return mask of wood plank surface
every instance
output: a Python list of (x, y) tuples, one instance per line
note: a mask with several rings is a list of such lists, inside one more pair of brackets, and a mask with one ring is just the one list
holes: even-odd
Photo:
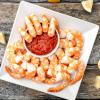
[[(48, 1), (49, 0), (24, 0), (25, 1), (36, 3), (42, 3), (40, 2), (44, 3)], [(61, 2), (65, 2), (74, 3), (78, 3), (82, 1), (80, 0), (61, 0)], [(23, 1), (21, 0), (0, 0), (0, 2), (7, 2), (20, 3), (18, 2)], [(100, 2), (100, 0), (94, 0), (95, 4), (97, 2)]]
[[(100, 30), (99, 32), (95, 42), (92, 52), (90, 57), (86, 71), (77, 97), (79, 99), (100, 99), (100, 89), (98, 90), (97, 91), (94, 87), (94, 80), (96, 75), (100, 75), (100, 72), (97, 67), (97, 62), (100, 58)], [(37, 4), (47, 8), (49, 8), (56, 11), (66, 14), (83, 19), (84, 20), (92, 22), (99, 25), (100, 27), (100, 4), (98, 3), (97, 3), (94, 5), (92, 14), (90, 14), (84, 11), (80, 3), (63, 3), (59, 4), (59, 3), (54, 4), (44, 3), (35, 3)], [(54, 96), (49, 95), (41, 92), (37, 92), (37, 91), (20, 86), (9, 83), (2, 81), (0, 81), (0, 99), (26, 99), (28, 100), (37, 99), (35, 100), (40, 99), (42, 100), (47, 99), (59, 100), (61, 99)], [(7, 41), (12, 27), (12, 26), (15, 16), (18, 7), (18, 3), (1, 3), (0, 1), (0, 31), (4, 32), (6, 35)], [(5, 47), (4, 45), (0, 45), (0, 64), (2, 59), (4, 53)]]

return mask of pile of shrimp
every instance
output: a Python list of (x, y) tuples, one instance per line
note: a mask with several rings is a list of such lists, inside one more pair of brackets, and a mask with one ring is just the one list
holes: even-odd
[[(60, 43), (59, 47), (55, 53), (51, 56), (42, 58), (38, 58), (34, 57), (25, 49), (23, 44), (22, 39), (8, 46), (6, 50), (6, 56), (9, 62), (9, 66), (5, 66), (5, 70), (7, 71), (10, 76), (16, 79), (20, 79), (24, 78), (32, 80), (36, 82), (41, 82), (47, 84), (55, 84), (59, 82), (61, 82), (61, 84), (55, 87), (50, 87), (48, 90), (48, 92), (58, 92), (64, 89), (64, 88), (72, 85), (79, 81), (83, 76), (85, 68), (83, 62), (80, 60), (82, 48), (84, 43), (83, 37), (81, 33), (77, 31), (69, 30), (63, 30), (61, 29), (59, 30), (60, 34)], [(30, 23), (29, 18), (30, 17), (26, 17), (26, 21), (27, 27), (29, 33), (28, 34), (26, 30), (20, 28), (19, 30), (21, 35), (27, 42), (31, 42), (31, 38), (27, 38), (33, 36), (32, 38), (37, 36), (38, 35), (42, 34), (41, 31), (47, 32), (49, 30), (48, 35), (52, 36), (54, 35), (50, 33), (54, 33), (55, 29), (52, 23), (53, 23), (51, 20), (50, 25), (48, 25), (48, 21), (45, 19), (43, 19), (42, 25), (42, 29), (38, 22), (37, 17), (33, 18), (35, 22), (34, 26), (34, 28), (32, 23)], [(33, 17), (33, 15), (30, 16)], [(46, 15), (45, 18), (47, 18)], [(37, 22), (37, 27), (36, 25)], [(32, 34), (29, 34), (30, 33)], [(38, 34), (35, 34), (36, 33)]]
[(26, 26), (25, 28), (19, 28), (18, 30), (20, 34), (25, 41), (29, 43), (33, 41), (31, 40), (36, 37), (38, 35), (43, 35), (41, 34), (46, 33), (49, 35), (47, 36), (53, 37), (54, 36), (56, 31), (59, 32), (59, 25), (57, 19), (55, 17), (51, 17), (50, 22), (46, 15), (42, 15), (39, 19), (35, 14), (31, 14), (30, 16), (26, 16), (25, 18), (25, 22)]

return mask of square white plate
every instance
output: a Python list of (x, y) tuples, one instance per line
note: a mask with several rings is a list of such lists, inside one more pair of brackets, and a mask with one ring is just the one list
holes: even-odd
[[(25, 16), (30, 14), (32, 13), (36, 13), (34, 14), (38, 15), (42, 13), (42, 14), (44, 13), (50, 17), (53, 16), (55, 16), (58, 20), (61, 28), (63, 28), (67, 27), (72, 28), (78, 30), (83, 34), (85, 42), (84, 43), (83, 52), (81, 58), (85, 64), (86, 67), (92, 48), (99, 28), (100, 27), (96, 25), (89, 22), (84, 21), (80, 19), (79, 19), (66, 15), (50, 10), (33, 4), (26, 2), (22, 1), (19, 6), (18, 10), (13, 26), (9, 40), (8, 45), (17, 41), (20, 37), (18, 33), (18, 28), (23, 26), (25, 21), (24, 20)], [(52, 86), (55, 86), (53, 85), (48, 85), (41, 83), (36, 83), (32, 81), (24, 79), (18, 80), (14, 79), (7, 74), (4, 69), (5, 65), (9, 64), (8, 63), (6, 58), (5, 55), (4, 56), (1, 67), (0, 72), (0, 79), (16, 84), (20, 85), (33, 89), (47, 93), (53, 95), (67, 99), (72, 100), (74, 100), (76, 98), (81, 82), (82, 81), (80, 81), (73, 85), (64, 89), (64, 90), (60, 92), (54, 93), (47, 92), (47, 89)]]

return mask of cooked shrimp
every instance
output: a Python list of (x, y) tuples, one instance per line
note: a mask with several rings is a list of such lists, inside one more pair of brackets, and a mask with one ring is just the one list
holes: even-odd
[(27, 68), (25, 69), (27, 69), (25, 78), (29, 79), (33, 79), (35, 77), (36, 73), (36, 66), (30, 63), (27, 63)]
[(56, 55), (53, 55), (49, 57), (50, 63), (47, 73), (48, 76), (51, 77), (56, 75), (56, 68), (54, 67), (56, 67), (58, 63), (58, 59)]
[(31, 59), (31, 63), (35, 65), (39, 65), (40, 63), (40, 59), (35, 57), (32, 57)]
[(47, 72), (47, 74), (49, 78), (48, 77), (45, 81), (45, 83), (49, 84), (53, 84), (58, 82), (62, 80), (61, 66), (59, 63), (58, 65), (53, 66), (55, 65), (50, 65), (49, 68)]
[(27, 27), (28, 30), (30, 35), (33, 37), (36, 37), (36, 32), (34, 27), (31, 21), (29, 16), (27, 16), (26, 15), (25, 20)]
[(66, 38), (67, 34), (67, 32), (63, 31), (65, 30), (60, 29), (60, 38)]
[(15, 64), (11, 64), (11, 68), (13, 71), (14, 72), (20, 74), (26, 73), (25, 72), (25, 71), (19, 64), (13, 63)]
[(25, 51), (24, 46), (22, 39), (20, 40), (19, 40), (15, 43), (14, 44), (15, 48), (24, 49)]
[(69, 47), (69, 41), (66, 39), (60, 39), (60, 47), (65, 49)]
[(44, 81), (46, 77), (45, 72), (42, 67), (38, 67), (37, 70), (37, 77), (34, 79), (37, 81), (43, 82)]
[(47, 58), (50, 60), (50, 65), (57, 65), (58, 63), (58, 59), (56, 55), (55, 54)]
[(32, 36), (27, 33), (24, 29), (20, 28), (18, 30), (22, 37), (29, 43), (32, 41)]
[(25, 77), (25, 73), (21, 73), (21, 74), (13, 72), (7, 65), (5, 68), (5, 69), (11, 77), (15, 78), (16, 79), (20, 79)]
[(61, 60), (60, 63), (62, 63), (68, 65), (73, 61), (73, 58), (69, 57), (65, 55)]
[(74, 39), (74, 35), (70, 32), (68, 32), (66, 38), (67, 36), (67, 39), (71, 41), (72, 40)]
[(54, 17), (52, 17), (50, 21), (50, 26), (49, 27), (48, 34), (51, 38), (52, 37), (55, 35), (56, 29), (59, 34), (59, 27), (57, 19)]
[(81, 79), (83, 77), (85, 69), (84, 66), (85, 65), (81, 62), (79, 66), (78, 65), (78, 69), (75, 71), (75, 75), (73, 76), (72, 74), (72, 77), (75, 77), (71, 79), (70, 85), (74, 84), (75, 83)]
[(63, 83), (55, 87), (52, 87), (48, 89), (48, 92), (58, 92), (62, 90), (66, 87), (69, 86), (68, 82), (63, 82)]
[[(67, 66), (66, 66), (62, 64), (59, 64), (55, 66), (50, 66), (48, 71), (47, 74), (48, 76), (49, 74), (49, 79), (48, 77), (45, 81), (45, 83), (49, 84), (53, 84), (63, 80), (63, 75), (62, 75), (66, 70), (67, 72)], [(50, 71), (51, 68), (51, 73)]]
[(40, 60), (41, 64), (41, 68), (42, 66), (44, 70), (47, 71), (49, 66), (49, 62), (48, 58), (41, 58)]
[(30, 61), (32, 57), (32, 55), (28, 52), (27, 52), (22, 56), (25, 58), (22, 58), (26, 61)]
[(80, 48), (78, 47), (70, 47), (72, 48), (68, 48), (65, 50), (65, 54), (68, 56), (72, 57), (72, 56), (77, 59), (80, 57)]
[(83, 37), (81, 33), (76, 31), (72, 31), (73, 36), (74, 35), (76, 42), (76, 46), (80, 48), (84, 47), (83, 46)]
[(80, 62), (79, 60), (73, 60), (69, 65), (67, 69), (68, 72), (75, 70), (77, 70), (78, 66), (79, 68)]
[(63, 82), (59, 85), (55, 87), (53, 87), (48, 89), (49, 92), (58, 92), (62, 90), (66, 87), (69, 86), (70, 78), (70, 74), (66, 72), (63, 71), (61, 74), (62, 76)]
[(53, 84), (57, 83), (55, 78), (53, 77), (49, 78), (46, 78), (44, 82), (44, 83), (49, 84)]
[(36, 15), (32, 14), (30, 17), (33, 24), (35, 28), (36, 32), (37, 35), (41, 35), (42, 33), (42, 27)]
[(55, 54), (56, 54), (60, 61), (62, 58), (63, 58), (65, 54), (63, 49), (62, 48), (58, 48)]
[(42, 24), (43, 32), (48, 32), (49, 26), (49, 21), (46, 15), (43, 15), (42, 18)]
[(19, 54), (21, 55), (16, 55), (15, 58), (12, 59), (15, 59), (16, 64), (17, 63), (21, 63), (23, 60), (23, 55)]

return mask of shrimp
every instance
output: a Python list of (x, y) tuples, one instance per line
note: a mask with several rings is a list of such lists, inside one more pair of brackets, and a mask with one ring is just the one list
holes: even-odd
[(21, 74), (13, 72), (8, 66), (5, 66), (5, 70), (7, 71), (10, 76), (16, 79), (20, 79), (25, 77), (25, 73), (21, 73)]
[(73, 36), (74, 36), (76, 41), (76, 45), (77, 47), (82, 48), (83, 46), (83, 37), (81, 33), (76, 31), (72, 31)]
[(60, 38), (66, 38), (67, 34), (64, 30), (60, 29)]
[(64, 48), (65, 49), (69, 47), (69, 43), (68, 39), (60, 39), (60, 48)]
[(19, 40), (14, 44), (15, 48), (24, 49), (25, 51), (24, 46), (22, 39), (20, 40)]
[(42, 27), (36, 15), (32, 14), (30, 17), (33, 24), (35, 28), (37, 35), (41, 35), (42, 33)]
[(58, 92), (62, 90), (66, 87), (69, 86), (68, 82), (63, 82), (63, 83), (55, 87), (52, 87), (48, 89), (48, 92)]
[(71, 80), (70, 75), (69, 73), (65, 71), (63, 67), (65, 65), (61, 65), (62, 67), (61, 71), (62, 79), (63, 80), (61, 84), (55, 87), (52, 87), (48, 89), (48, 92), (58, 92), (62, 90), (66, 87), (70, 85), (69, 84), (70, 80)]
[(63, 49), (62, 48), (58, 48), (55, 54), (56, 54), (60, 61), (62, 58), (63, 58), (65, 54)]
[(43, 15), (42, 18), (42, 24), (43, 32), (48, 32), (49, 26), (49, 21), (47, 17), (48, 16)]
[(24, 29), (20, 28), (18, 30), (20, 34), (24, 39), (25, 40), (29, 43), (31, 42), (33, 38), (32, 37), (32, 36), (27, 33)]
[[(52, 64), (54, 65), (50, 64), (47, 72), (47, 76), (50, 78), (55, 76), (56, 75), (55, 66), (57, 65)], [(51, 81), (52, 81), (52, 80), (51, 79)], [(49, 81), (49, 83), (50, 83), (50, 82)]]
[(27, 65), (26, 69), (27, 69), (25, 78), (27, 79), (31, 79), (35, 78), (36, 72), (36, 66), (30, 63), (27, 63)]
[(15, 64), (11, 64), (11, 69), (12, 67), (13, 72), (21, 74), (25, 73), (25, 71), (19, 64), (13, 63)]
[(65, 55), (61, 60), (60, 63), (68, 65), (73, 61), (73, 58), (69, 57)]
[(66, 38), (71, 41), (72, 40), (74, 39), (74, 35), (70, 32), (68, 32)]
[(17, 64), (22, 62), (23, 60), (23, 55), (22, 54), (16, 55), (15, 58), (12, 58), (16, 60), (15, 61)]
[(41, 63), (41, 68), (42, 66), (44, 70), (47, 71), (49, 66), (49, 62), (48, 58), (42, 58), (40, 59)]
[(47, 58), (51, 61), (50, 62), (49, 67), (47, 73), (48, 76), (51, 77), (56, 75), (55, 70), (55, 68), (58, 63), (58, 59), (56, 55), (55, 54)]
[[(7, 47), (6, 52), (6, 56), (8, 60), (12, 62), (12, 60), (14, 60), (10, 58), (15, 57), (14, 51), (15, 47), (14, 45), (10, 45), (8, 46)], [(16, 60), (13, 61), (14, 63), (15, 61)]]
[(22, 58), (26, 61), (30, 61), (32, 57), (32, 55), (28, 52), (27, 52), (22, 56), (25, 58)]
[(53, 37), (55, 35), (56, 29), (59, 34), (59, 27), (57, 19), (54, 17), (52, 17), (50, 23), (49, 29), (48, 32), (48, 36)]
[(80, 57), (80, 48), (76, 47), (70, 47), (72, 48), (68, 48), (65, 50), (65, 54), (68, 56), (72, 57), (72, 56), (77, 59)]
[(58, 82), (62, 80), (61, 70), (61, 66), (59, 64), (57, 65), (53, 66), (55, 65), (50, 65), (48, 71), (47, 70), (47, 75), (50, 77), (45, 80), (45, 83), (49, 84), (53, 84)]
[(28, 30), (30, 35), (33, 37), (36, 37), (36, 32), (34, 27), (33, 26), (32, 21), (31, 23), (30, 18), (31, 17), (27, 16), (26, 15), (25, 20), (27, 27)]
[(35, 57), (33, 57), (31, 58), (31, 62), (33, 65), (37, 65), (37, 68), (40, 63), (40, 59)]
[[(46, 73), (49, 75), (51, 75), (51, 77), (47, 78), (45, 81), (45, 83), (49, 84), (53, 84), (63, 80), (62, 72), (63, 73), (65, 71), (67, 71), (67, 66), (66, 66), (63, 64), (57, 64), (59, 65), (48, 67), (53, 71)], [(49, 69), (49, 71), (50, 71), (50, 70)]]
[(58, 59), (56, 55), (55, 54), (49, 57), (50, 63), (50, 65), (57, 65), (58, 63)]
[(77, 70), (78, 66), (80, 65), (80, 61), (78, 60), (74, 60), (70, 63), (69, 64), (69, 65), (67, 69), (68, 72), (75, 70)]
[(35, 79), (36, 81), (40, 81), (41, 82), (45, 81), (46, 76), (45, 72), (41, 66), (37, 68), (37, 77)]
[(74, 72), (76, 72), (73, 79), (71, 79), (70, 84), (71, 85), (75, 83), (81, 79), (83, 77), (85, 69), (84, 66), (85, 65), (81, 62), (76, 71)]

